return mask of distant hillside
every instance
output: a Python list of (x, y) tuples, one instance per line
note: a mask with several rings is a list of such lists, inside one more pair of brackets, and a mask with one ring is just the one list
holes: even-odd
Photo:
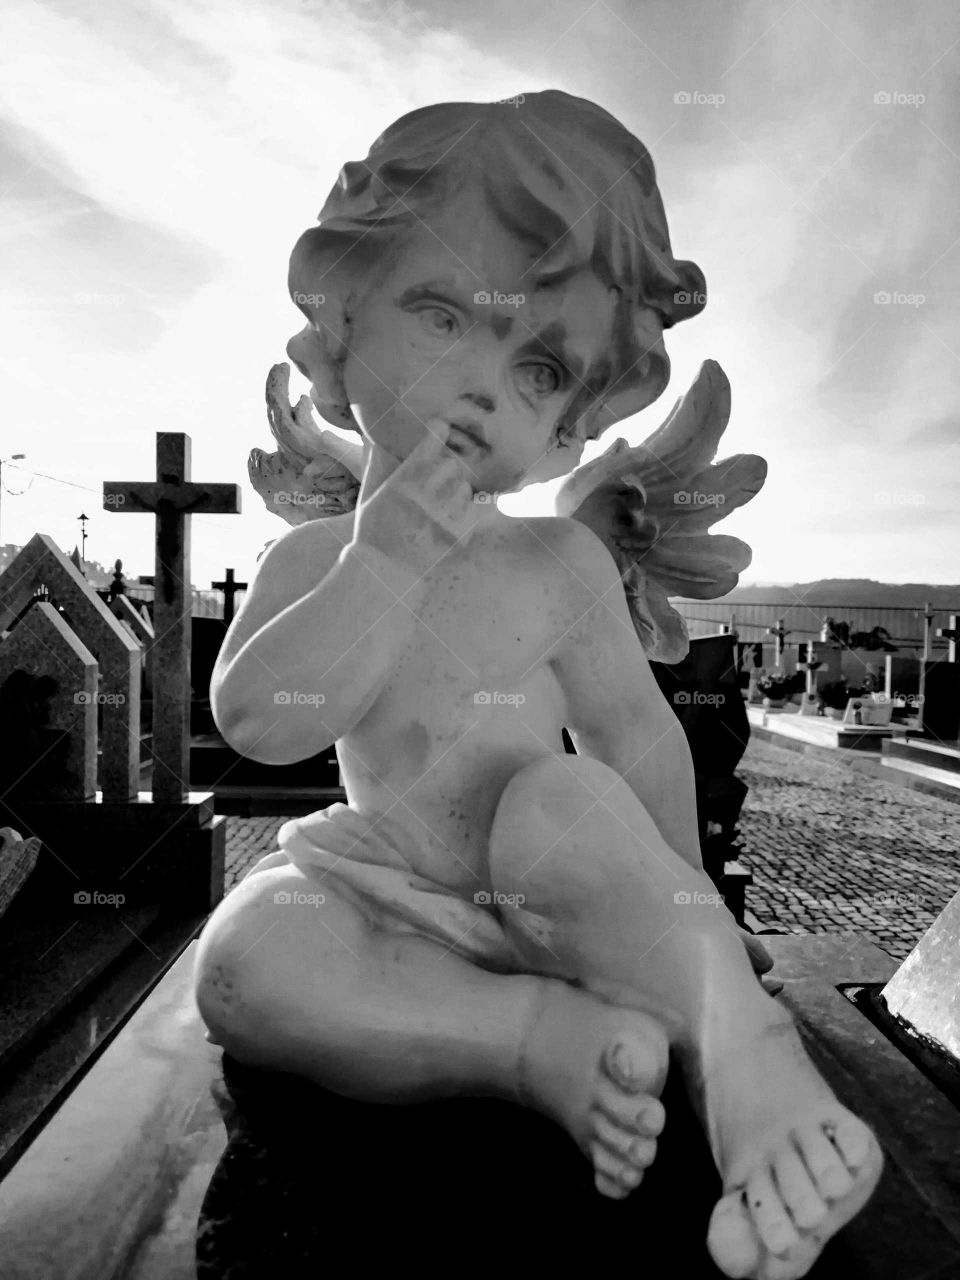
[(867, 579), (824, 579), (806, 583), (795, 583), (791, 585), (740, 585), (724, 597), (724, 601), (760, 604), (787, 602), (795, 596), (813, 604), (871, 607), (898, 607), (922, 608), (924, 602), (930, 601), (933, 608), (960, 611), (960, 585), (910, 583), (906, 584), (889, 584)]

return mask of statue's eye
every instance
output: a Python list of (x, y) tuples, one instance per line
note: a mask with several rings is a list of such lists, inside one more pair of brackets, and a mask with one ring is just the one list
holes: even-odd
[(434, 305), (420, 309), (419, 314), (421, 325), (428, 333), (438, 336), (449, 336), (454, 331), (456, 324), (456, 319), (451, 312)]
[(556, 365), (540, 362), (523, 365), (523, 369), (532, 379), (535, 391), (539, 394), (552, 394), (560, 389), (563, 379), (562, 371)]

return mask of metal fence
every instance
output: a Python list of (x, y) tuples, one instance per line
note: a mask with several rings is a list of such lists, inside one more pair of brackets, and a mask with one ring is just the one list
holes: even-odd
[[(826, 619), (848, 624), (850, 634), (872, 631), (875, 626), (884, 628), (897, 648), (922, 650), (924, 641), (925, 610), (923, 605), (915, 607), (869, 607), (856, 605), (800, 603), (795, 599), (791, 601), (752, 604), (738, 601), (710, 602), (695, 600), (675, 600), (671, 602), (685, 619), (691, 636), (701, 636), (718, 632), (723, 624), (736, 631), (741, 640), (754, 642), (768, 639), (768, 628), (776, 627), (782, 618), (787, 635), (787, 644), (819, 639)], [(953, 607), (931, 610), (931, 649), (945, 649), (948, 642), (937, 637), (936, 629), (949, 627), (950, 613), (960, 613), (960, 601)]]
[[(191, 617), (223, 618), (224, 598), (222, 592), (193, 588), (192, 593)], [(137, 583), (126, 584), (124, 592), (132, 601), (152, 603), (155, 589), (149, 585)], [(238, 591), (235, 597), (235, 611), (246, 592)]]

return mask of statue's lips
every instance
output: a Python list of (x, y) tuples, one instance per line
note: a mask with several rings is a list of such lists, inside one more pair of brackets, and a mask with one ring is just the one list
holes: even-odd
[(455, 422), (449, 422), (448, 425), (455, 431), (478, 447), (486, 451), (490, 451), (490, 445), (467, 424)]

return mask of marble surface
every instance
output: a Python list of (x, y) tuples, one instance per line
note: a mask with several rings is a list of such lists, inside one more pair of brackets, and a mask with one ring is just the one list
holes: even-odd
[[(622, 1203), (604, 1200), (592, 1190), (590, 1167), (568, 1138), (546, 1119), (502, 1101), (452, 1100), (400, 1107), (349, 1102), (289, 1076), (242, 1067), (205, 1042), (190, 993), (191, 946), (0, 1189), (0, 1271), (11, 1280), (252, 1280), (313, 1278), (327, 1267), (395, 1268), (402, 1262), (429, 1273), (486, 1254), (513, 1273), (522, 1267), (564, 1267), (587, 1248), (610, 1260), (634, 1259), (639, 1274), (713, 1280), (718, 1274), (701, 1245), (719, 1183), (700, 1131), (673, 1079), (665, 1092), (668, 1120), (657, 1160), (637, 1194)], [(857, 937), (768, 937), (787, 1000), (831, 1085), (870, 1120), (886, 1148), (887, 1170), (871, 1205), (831, 1242), (809, 1275), (815, 1280), (944, 1280), (960, 1272), (959, 1189), (952, 1163), (960, 1128), (957, 1113), (836, 988), (847, 981), (886, 981), (896, 963)]]
[(950, 1055), (955, 1063), (960, 1062), (960, 892), (952, 899), (883, 990), (883, 996), (891, 1013), (904, 1019), (917, 1034)]
[(220, 1052), (206, 1042), (191, 994), (193, 948), (189, 948), (106, 1051), (0, 1185), (0, 1272), (6, 1280), (102, 1280), (129, 1275), (130, 1262), (156, 1227), (163, 1223), (183, 1184), (196, 1172), (198, 1153), (217, 1138), (218, 1117), (209, 1091)]

